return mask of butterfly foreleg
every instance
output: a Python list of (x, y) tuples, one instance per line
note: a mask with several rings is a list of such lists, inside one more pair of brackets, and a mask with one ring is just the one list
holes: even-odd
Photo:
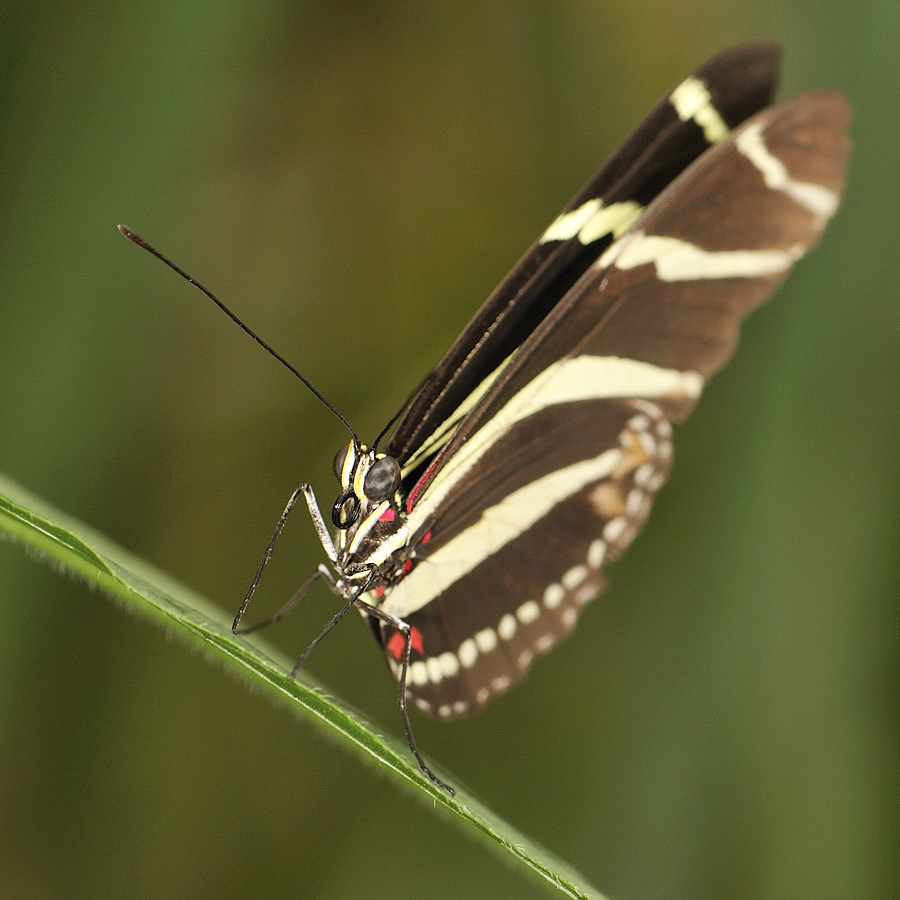
[(337, 553), (331, 536), (326, 526), (311, 486), (305, 482), (292, 493), (275, 527), (251, 584), (234, 618), (232, 630), (236, 634), (245, 634), (273, 624), (289, 613), (314, 582), (322, 577), (333, 591), (336, 585), (335, 578), (325, 566), (321, 566), (307, 580), (284, 606), (270, 618), (251, 626), (242, 628), (240, 623), (260, 583), (264, 569), (271, 558), (278, 540), (284, 528), (287, 519), (301, 495), (306, 501), (312, 522), (328, 560), (333, 566), (337, 566)]

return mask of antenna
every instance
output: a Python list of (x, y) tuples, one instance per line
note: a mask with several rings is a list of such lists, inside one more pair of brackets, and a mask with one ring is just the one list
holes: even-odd
[(208, 289), (124, 224), (120, 224), (116, 227), (128, 240), (150, 253), (203, 293), (239, 327), (302, 382), (306, 387), (332, 414), (341, 421), (350, 433), (355, 443), (360, 443), (354, 430), (345, 417), (290, 363), (270, 345), (251, 329)]

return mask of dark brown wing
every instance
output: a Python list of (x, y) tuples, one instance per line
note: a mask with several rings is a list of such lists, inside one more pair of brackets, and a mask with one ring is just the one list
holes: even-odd
[[(501, 362), (527, 338), (610, 243), (611, 234), (601, 230), (585, 243), (584, 234), (552, 237), (549, 230), (536, 241), (486, 301), (435, 368), (414, 393), (384, 450), (403, 463)], [(668, 95), (649, 113), (559, 215), (558, 221), (592, 201), (599, 200), (607, 210), (628, 202), (642, 208), (710, 146), (710, 133), (683, 106), (677, 109), (672, 97), (689, 82), (705, 85), (709, 102), (730, 129), (770, 104), (778, 77), (780, 49), (773, 43), (759, 42), (733, 47), (709, 61)], [(406, 479), (408, 488), (415, 479), (414, 475)]]
[(704, 383), (732, 354), (743, 317), (768, 297), (799, 257), (813, 245), (839, 202), (849, 149), (846, 133), (850, 110), (840, 95), (824, 92), (804, 95), (761, 112), (699, 158), (661, 193), (627, 232), (606, 249), (522, 345), (441, 451), (441, 461), (408, 512), (412, 535), (429, 534), (429, 541), (416, 547), (411, 571), (386, 594), (383, 607), (418, 630), (408, 680), (410, 697), (426, 712), (443, 717), (468, 713), (519, 679), (534, 656), (548, 649), (571, 628), (582, 605), (602, 588), (601, 565), (621, 552), (641, 528), (671, 462), (671, 422), (682, 421), (694, 407)]

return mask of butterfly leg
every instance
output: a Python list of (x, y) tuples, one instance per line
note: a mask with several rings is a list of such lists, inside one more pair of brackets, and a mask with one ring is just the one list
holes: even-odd
[[(341, 621), (346, 614), (356, 603), (356, 595), (348, 598), (346, 603), (341, 608), (308, 646), (304, 651), (290, 673), (292, 680), (303, 666), (308, 656), (328, 633)], [(332, 580), (332, 587), (336, 590), (336, 585)], [(324, 569), (324, 565), (320, 570)], [(323, 571), (327, 572), (327, 568)]]
[(276, 525), (249, 589), (233, 621), (232, 630), (235, 634), (243, 634), (263, 628), (280, 620), (291, 610), (316, 580), (323, 577), (331, 588), (335, 587), (334, 577), (322, 566), (309, 578), (286, 604), (269, 619), (249, 627), (240, 628), (240, 623), (259, 584), (264, 570), (274, 551), (276, 543), (284, 528), (287, 518), (301, 495), (306, 501), (314, 527), (328, 559), (334, 566), (337, 562), (337, 553), (310, 485), (302, 484), (292, 494)]
[[(436, 776), (426, 763), (415, 741), (408, 712), (406, 696), (406, 679), (410, 661), (412, 643), (410, 626), (402, 620), (360, 599), (361, 595), (368, 589), (374, 569), (364, 583), (349, 596), (343, 605), (306, 649), (290, 673), (290, 677), (294, 678), (302, 667), (309, 655), (326, 635), (339, 623), (351, 608), (356, 607), (368, 616), (372, 616), (386, 623), (399, 632), (404, 635), (404, 650), (400, 668), (398, 702), (410, 749), (423, 772), (438, 786), (454, 796), (455, 790)], [(272, 621), (276, 621), (290, 610), (304, 592), (318, 577), (322, 577), (336, 593), (344, 595), (341, 587), (323, 565), (301, 588), (286, 606), (272, 617)]]
[(232, 629), (235, 634), (245, 635), (265, 628), (278, 622), (290, 612), (305, 595), (315, 582), (321, 579), (333, 588), (335, 583), (330, 571), (323, 564), (309, 577), (283, 606), (269, 618), (245, 627), (240, 624), (243, 613), (242, 609), (234, 621)]
[(352, 602), (364, 613), (385, 623), (404, 636), (404, 646), (398, 679), (399, 683), (398, 703), (410, 749), (423, 772), (439, 787), (448, 792), (451, 796), (455, 796), (455, 790), (436, 776), (428, 766), (419, 750), (414, 737), (407, 707), (406, 684), (407, 673), (409, 669), (412, 645), (412, 630), (407, 622), (357, 598)]

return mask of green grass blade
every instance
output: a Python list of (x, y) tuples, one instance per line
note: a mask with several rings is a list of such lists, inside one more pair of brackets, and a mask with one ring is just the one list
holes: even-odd
[(249, 683), (259, 686), (297, 713), (328, 729), (350, 751), (385, 768), (398, 783), (428, 799), (430, 806), (480, 837), (505, 858), (511, 858), (568, 897), (603, 897), (569, 866), (500, 819), (492, 811), (460, 789), (458, 780), (446, 775), (448, 781), (458, 789), (454, 799), (429, 781), (413, 761), (404, 742), (383, 739), (367, 721), (304, 674), (294, 681), (287, 676), (292, 664), (256, 637), (252, 643), (232, 635), (229, 618), (209, 602), (84, 525), (51, 508), (14, 483), (0, 476), (0, 530), (46, 559), (168, 627), (174, 633), (205, 650), (209, 656), (233, 666)]

